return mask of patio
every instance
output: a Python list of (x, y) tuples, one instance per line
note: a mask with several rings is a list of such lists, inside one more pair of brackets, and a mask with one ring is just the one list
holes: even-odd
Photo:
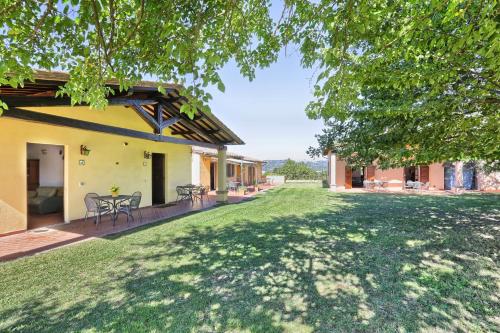
[[(217, 205), (215, 191), (209, 193), (208, 198), (202, 202), (198, 200), (192, 203), (189, 201), (182, 201), (176, 204), (174, 203), (164, 205), (144, 207), (140, 209), (142, 214), (143, 219), (140, 223), (138, 216), (138, 212), (134, 212), (135, 220), (127, 224), (125, 215), (120, 215), (114, 227), (110, 215), (104, 216), (98, 226), (95, 225), (91, 217), (86, 221), (82, 219), (71, 221), (70, 223), (58, 224), (29, 230), (25, 232), (0, 237), (0, 262), (11, 260), (21, 257), (46, 251), (55, 248), (82, 241), (122, 232), (126, 230), (132, 229), (174, 217), (184, 215), (189, 213), (208, 209)], [(229, 192), (229, 203), (238, 203), (256, 194), (258, 192), (253, 192), (241, 197), (234, 192)]]

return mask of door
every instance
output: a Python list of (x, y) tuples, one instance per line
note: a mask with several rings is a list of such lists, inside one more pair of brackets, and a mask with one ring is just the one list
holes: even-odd
[(423, 183), (428, 183), (429, 181), (429, 166), (427, 165), (421, 165), (419, 168), (419, 181)]
[(476, 183), (475, 178), (476, 180), (476, 174), (474, 166), (468, 165), (464, 165), (463, 168), (463, 185), (466, 190), (472, 190), (476, 189)]
[(152, 204), (154, 205), (165, 204), (165, 154), (153, 153), (152, 156)]
[(251, 166), (251, 167), (248, 168), (248, 170), (249, 176), (248, 174), (249, 180), (249, 184), (252, 185), (255, 183), (255, 168)]
[(374, 181), (375, 179), (375, 166), (371, 165), (366, 167), (366, 175), (365, 179), (370, 181)]
[(210, 165), (210, 190), (215, 190), (216, 188), (215, 181), (216, 183), (215, 173), (216, 175), (216, 163), (212, 162)]
[(352, 168), (348, 167), (346, 167), (345, 170), (345, 189), (352, 189)]
[(36, 190), (39, 186), (39, 173), (40, 175), (39, 169), (40, 161), (37, 159), (28, 159), (27, 162), (27, 181), (28, 191), (32, 191)]
[(453, 165), (449, 165), (444, 167), (444, 189), (446, 190), (450, 190), (454, 187), (455, 181), (455, 168)]

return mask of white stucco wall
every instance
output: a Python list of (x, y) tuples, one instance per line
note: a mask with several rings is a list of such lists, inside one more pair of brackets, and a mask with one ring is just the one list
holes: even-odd
[(27, 143), (27, 153), (28, 159), (39, 159), (39, 174), (40, 186), (53, 186), (62, 187), (64, 184), (64, 147), (56, 145), (36, 144)]

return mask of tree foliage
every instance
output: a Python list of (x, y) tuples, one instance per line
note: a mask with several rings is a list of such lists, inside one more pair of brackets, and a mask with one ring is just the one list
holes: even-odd
[(96, 107), (106, 106), (106, 96), (112, 92), (104, 86), (107, 80), (117, 79), (124, 90), (145, 77), (151, 77), (160, 82), (174, 82), (184, 84), (187, 90), (181, 93), (195, 97), (193, 106), (207, 110), (207, 102), (211, 97), (204, 89), (209, 85), (214, 85), (224, 92), (224, 85), (218, 73), (222, 66), (232, 60), (236, 63), (243, 75), (251, 79), (257, 66), (265, 66), (274, 61), (280, 44), (274, 30), (275, 26), (269, 12), (269, 0), (244, 1), (240, 0), (223, 1), (213, 0), (155, 1), (137, 0), (63, 0), (59, 1), (17, 0), (0, 0), (0, 85), (18, 86), (33, 78), (33, 68), (68, 71), (72, 77), (62, 88), (60, 94), (68, 94), (74, 103), (86, 102)]
[(174, 1), (118, 0), (0, 0), (0, 85), (16, 86), (34, 78), (32, 69), (62, 69), (72, 76), (59, 93), (69, 95), (74, 103), (85, 102), (97, 107), (106, 106), (106, 96), (113, 92), (104, 86), (108, 79), (118, 79), (123, 90), (147, 76), (161, 82), (179, 82), (187, 88), (182, 93), (193, 97), (191, 106), (181, 110), (192, 114), (195, 107), (206, 111), (211, 96), (205, 92), (207, 86), (214, 85), (224, 92), (224, 85), (218, 73), (228, 61), (234, 61), (244, 76), (253, 79), (255, 68), (267, 66), (276, 60), (279, 50), (285, 45), (297, 45), (302, 55), (302, 66), (315, 68), (314, 98), (306, 108), (309, 117), (327, 120), (327, 129), (319, 138), (320, 147), (309, 151), (314, 155), (334, 145), (340, 156), (358, 161), (378, 158), (386, 165), (402, 165), (410, 160), (420, 163), (442, 160), (479, 159), (492, 163), (500, 159), (499, 107), (500, 103), (500, 43), (498, 23), (500, 6), (497, 0), (431, 0), (423, 1), (391, 0), (310, 0), (283, 0), (281, 16), (272, 18), (270, 0), (196, 0)]
[(384, 167), (407, 164), (449, 160), (483, 159), (491, 163), (500, 160), (500, 116), (499, 111), (500, 97), (500, 39), (498, 26), (499, 6), (497, 1), (454, 0), (408, 1), (322, 1), (309, 7), (299, 19), (301, 28), (295, 39), (301, 46), (306, 66), (318, 65), (318, 79), (314, 89), (315, 99), (306, 107), (310, 118), (324, 118), (327, 122), (326, 130), (318, 138), (319, 147), (308, 150), (313, 155), (321, 154), (325, 148), (334, 148), (340, 156), (354, 163), (368, 163), (378, 158)]
[(322, 174), (317, 172), (308, 166), (303, 162), (296, 162), (288, 158), (285, 163), (280, 167), (274, 168), (271, 174), (282, 175), (280, 176), (285, 176), (286, 179), (291, 180), (310, 180), (321, 179)]

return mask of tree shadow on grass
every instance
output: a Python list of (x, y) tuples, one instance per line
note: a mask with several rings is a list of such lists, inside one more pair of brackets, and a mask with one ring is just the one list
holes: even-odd
[(264, 217), (260, 220), (243, 216), (228, 225), (208, 224), (190, 228), (177, 237), (149, 239), (133, 238), (112, 272), (102, 272), (108, 275), (106, 284), (92, 285), (93, 291), (88, 298), (65, 307), (36, 299), (21, 309), (13, 309), (0, 313), (0, 317), (10, 319), (3, 327), (8, 330), (31, 331), (78, 330), (93, 329), (101, 331), (191, 331), (202, 332), (229, 331), (272, 332), (392, 331), (399, 330), (413, 331), (435, 329), (450, 331), (494, 330), (498, 323), (499, 273), (497, 257), (499, 248), (498, 206), (487, 198), (471, 203), (468, 198), (407, 196), (346, 195), (328, 194), (333, 206), (317, 212)]

